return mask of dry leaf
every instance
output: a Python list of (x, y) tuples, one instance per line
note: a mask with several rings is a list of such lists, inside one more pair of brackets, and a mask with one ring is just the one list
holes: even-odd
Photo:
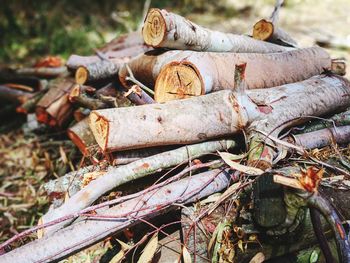
[(123, 258), (125, 254), (125, 253), (122, 249), (108, 262), (111, 263), (117, 263), (121, 262), (121, 261)]
[[(37, 238), (40, 239), (44, 236), (44, 228), (42, 228), (38, 230), (37, 233)], [(43, 224), (43, 221), (41, 217), (38, 221), (38, 226)]]
[(182, 251), (183, 259), (184, 263), (192, 263), (191, 255), (190, 254), (185, 246), (184, 245)]
[(264, 262), (265, 258), (264, 254), (262, 252), (258, 252), (250, 261), (249, 263), (260, 263)]
[(243, 241), (241, 240), (238, 241), (238, 246), (242, 252), (244, 252), (243, 243)]
[(227, 164), (232, 168), (238, 171), (251, 175), (257, 175), (255, 176), (261, 175), (265, 172), (264, 171), (260, 169), (253, 167), (243, 165), (235, 162), (231, 160), (231, 154), (229, 153), (223, 152), (219, 152), (219, 154), (226, 164)]
[(138, 263), (150, 263), (155, 254), (158, 246), (158, 233), (155, 233), (152, 237), (148, 243), (145, 247), (138, 261)]
[(116, 239), (117, 241), (121, 246), (121, 250), (126, 251), (131, 249), (132, 247), (132, 246), (120, 240)]

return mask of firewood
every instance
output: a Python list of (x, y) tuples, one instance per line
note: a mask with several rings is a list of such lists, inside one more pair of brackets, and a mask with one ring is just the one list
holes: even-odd
[(179, 15), (159, 9), (150, 9), (150, 10), (145, 20), (142, 33), (145, 43), (151, 46), (178, 49), (182, 49), (200, 51), (225, 52), (265, 53), (271, 53), (289, 50), (289, 48), (253, 39), (247, 36), (218, 32), (199, 26)]
[(38, 103), (36, 109), (36, 115), (39, 122), (46, 124), (53, 127), (60, 127), (64, 126), (71, 116), (73, 112), (73, 108), (70, 102), (68, 97), (71, 90), (74, 86), (74, 82), (70, 79), (59, 79), (54, 82), (51, 85), (48, 92), (44, 95)]
[(253, 38), (258, 40), (267, 41), (278, 44), (286, 46), (291, 46), (296, 48), (297, 44), (294, 39), (293, 39), (283, 30), (277, 26), (279, 18), (279, 13), (282, 6), (285, 0), (276, 0), (275, 7), (269, 19), (268, 20), (262, 19), (255, 24), (253, 28)]
[(78, 84), (75, 84), (73, 88), (71, 90), (68, 96), (69, 101), (74, 104), (91, 110), (102, 109), (113, 107), (114, 107), (114, 105), (112, 101), (107, 102), (102, 100), (98, 98), (94, 98), (88, 95), (85, 89), (90, 87), (86, 86), (82, 86)]
[(42, 67), (38, 68), (21, 68), (16, 70), (16, 73), (20, 75), (24, 75), (33, 76), (44, 78), (56, 78), (60, 76), (63, 76), (68, 74), (67, 69), (66, 67)]
[(88, 120), (88, 118), (86, 118), (81, 121), (72, 126), (72, 127), (68, 128), (67, 132), (68, 136), (72, 141), (78, 148), (82, 153), (83, 155), (87, 156), (91, 154), (91, 150), (95, 147), (97, 146), (97, 144), (93, 135), (89, 127)]
[(342, 126), (340, 127), (332, 128), (328, 128), (302, 134), (294, 135), (292, 137), (296, 144), (305, 148), (306, 149), (321, 148), (334, 143), (341, 144), (345, 144), (350, 143), (350, 126)]
[(26, 114), (35, 112), (35, 107), (36, 109), (37, 104), (46, 93), (48, 91), (48, 87), (46, 87), (37, 92), (30, 98), (22, 104), (16, 108), (16, 110), (17, 112)]
[(115, 78), (117, 75), (118, 71), (121, 64), (116, 64), (108, 60), (103, 60), (84, 66), (79, 66), (75, 74), (75, 79), (76, 83), (81, 84), (91, 83), (91, 82), (99, 80), (112, 80), (114, 76)]
[(5, 85), (0, 85), (0, 96), (1, 100), (3, 100), (19, 104), (22, 104), (26, 102), (34, 96), (36, 94), (18, 89), (9, 87)]
[(267, 88), (304, 80), (312, 76), (317, 75), (330, 68), (331, 61), (329, 55), (322, 49), (318, 47), (314, 47), (273, 54), (223, 53), (193, 53), (188, 55), (185, 59), (174, 61), (163, 68), (158, 75), (155, 86), (155, 101), (161, 102), (201, 95), (222, 89), (237, 89), (234, 85), (234, 75), (235, 65), (239, 64), (246, 63), (245, 78), (246, 88), (253, 89)]
[[(110, 167), (108, 171), (102, 176), (91, 182), (68, 200), (60, 207), (50, 211), (42, 217), (42, 222), (46, 223), (68, 214), (80, 211), (89, 205), (102, 195), (116, 187), (126, 183), (159, 171), (182, 163), (195, 158), (214, 152), (228, 149), (235, 146), (235, 142), (230, 140), (223, 140), (221, 141), (212, 141), (186, 146), (173, 150), (161, 153), (124, 165), (117, 167)], [(65, 225), (65, 223), (61, 223), (46, 229), (46, 233), (51, 233)]]
[(244, 128), (260, 129), (268, 133), (272, 132), (276, 135), (284, 128), (306, 121), (308, 116), (318, 116), (333, 112), (345, 107), (350, 103), (348, 99), (350, 86), (346, 80), (336, 76), (330, 77), (320, 75), (304, 81), (267, 89), (249, 90), (245, 94), (225, 90), (202, 96), (168, 102), (163, 104), (153, 104), (130, 108), (109, 109), (94, 111), (90, 113), (90, 126), (97, 142), (103, 151), (109, 152), (117, 150), (134, 149), (159, 145), (186, 144), (205, 140), (221, 136), (226, 136), (240, 131)]
[(147, 220), (167, 211), (179, 209), (179, 206), (172, 206), (173, 203), (184, 204), (190, 203), (222, 190), (229, 184), (230, 178), (227, 172), (215, 169), (192, 176), (150, 191), (140, 196), (124, 202), (106, 210), (104, 210), (102, 215), (95, 215), (97, 216), (113, 218), (117, 220), (84, 220), (76, 223), (57, 232), (39, 239), (5, 254), (0, 257), (1, 262), (5, 263), (49, 261), (57, 261), (65, 258), (71, 254), (100, 241), (109, 236), (119, 233), (123, 230), (143, 221), (139, 219)]
[(275, 144), (268, 139), (268, 135), (276, 138), (283, 129), (303, 123), (313, 116), (321, 116), (339, 111), (348, 107), (349, 102), (350, 83), (345, 79), (335, 75), (329, 77), (322, 75), (316, 76), (302, 82), (289, 84), (273, 88), (261, 90), (251, 90), (247, 92), (249, 97), (257, 106), (260, 113), (263, 117), (254, 119), (249, 126), (248, 133), (248, 138), (250, 141), (250, 150), (248, 158), (248, 165), (256, 167), (265, 170), (271, 168), (273, 157), (274, 159), (274, 150), (268, 144)]

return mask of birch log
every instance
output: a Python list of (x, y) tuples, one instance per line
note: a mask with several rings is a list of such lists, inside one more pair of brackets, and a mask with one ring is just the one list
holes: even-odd
[(193, 52), (185, 56), (180, 60), (175, 60), (162, 68), (157, 78), (155, 85), (155, 101), (161, 102), (201, 95), (222, 89), (235, 89), (234, 82), (234, 75), (235, 65), (246, 63), (245, 78), (246, 85), (248, 89), (254, 89), (267, 88), (300, 81), (304, 80), (312, 76), (320, 74), (326, 69), (330, 69), (331, 64), (331, 60), (328, 53), (321, 48), (317, 47), (308, 48), (279, 53), (271, 54), (227, 53), (201, 53)]
[(350, 126), (342, 126), (340, 127), (323, 129), (307, 133), (300, 134), (292, 136), (296, 144), (301, 146), (307, 149), (320, 148), (333, 144), (333, 143), (344, 144), (350, 143)]
[[(170, 184), (159, 189), (155, 189), (141, 196), (122, 203), (106, 210), (103, 215), (111, 216), (117, 220), (94, 220), (92, 219), (81, 221), (61, 230), (54, 234), (32, 242), (1, 256), (0, 261), (4, 263), (28, 262), (46, 262), (57, 261), (65, 258), (71, 254), (100, 241), (107, 237), (120, 232), (124, 229), (140, 222), (138, 218), (149, 219), (172, 209), (176, 209), (180, 206), (170, 206), (175, 202), (181, 204), (192, 202), (224, 189), (229, 183), (230, 178), (228, 174), (217, 169), (195, 175)], [(133, 220), (125, 220), (126, 215)]]
[[(42, 217), (42, 222), (45, 223), (69, 214), (77, 212), (87, 207), (105, 193), (120, 185), (159, 171), (163, 169), (171, 167), (180, 164), (193, 158), (197, 158), (210, 153), (231, 148), (235, 146), (235, 141), (224, 140), (222, 141), (214, 141), (191, 145), (183, 147), (170, 151), (165, 152), (155, 155), (118, 167), (111, 167), (104, 175), (93, 181), (68, 200), (60, 207), (50, 211)], [(51, 233), (56, 230), (64, 226), (64, 224), (60, 223), (46, 229), (47, 233)]]
[(90, 126), (97, 142), (102, 149), (107, 152), (119, 150), (149, 147), (158, 145), (187, 144), (222, 136), (230, 135), (247, 128), (262, 130), (268, 133), (274, 131), (274, 135), (278, 134), (282, 129), (306, 121), (309, 116), (320, 116), (347, 107), (350, 103), (349, 97), (350, 91), (349, 82), (340, 77), (328, 77), (320, 75), (301, 82), (289, 84), (273, 88), (247, 91), (246, 94), (225, 90), (206, 95), (188, 99), (171, 101), (163, 104), (153, 104), (130, 108), (110, 109), (94, 111), (90, 113)]
[(242, 35), (229, 34), (211, 30), (200, 26), (188, 20), (183, 17), (165, 10), (155, 9), (150, 9), (145, 20), (142, 32), (143, 37), (146, 44), (155, 47), (160, 47), (185, 50), (223, 52), (235, 52), (258, 53), (271, 53), (289, 50), (288, 48), (261, 41)]

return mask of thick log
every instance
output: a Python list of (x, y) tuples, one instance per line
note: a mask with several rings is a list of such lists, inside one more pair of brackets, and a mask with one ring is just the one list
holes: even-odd
[(74, 86), (74, 82), (70, 79), (59, 79), (54, 82), (50, 84), (49, 91), (42, 97), (38, 103), (36, 108), (36, 112), (37, 120), (42, 123), (46, 124), (53, 127), (60, 127), (64, 126), (72, 115), (73, 111), (73, 108), (69, 100), (69, 93)]
[(200, 51), (225, 52), (265, 53), (270, 53), (286, 51), (288, 48), (261, 41), (242, 35), (229, 34), (211, 30), (200, 26), (188, 20), (183, 17), (165, 10), (155, 9), (150, 9), (145, 20), (142, 33), (145, 43), (154, 47), (160, 47), (176, 49)]
[(306, 149), (321, 148), (334, 143), (343, 144), (350, 143), (350, 126), (342, 126), (340, 127), (323, 129), (307, 133), (300, 134), (291, 136), (294, 140), (295, 144), (303, 147)]
[(175, 61), (164, 67), (160, 72), (157, 78), (155, 86), (155, 101), (161, 102), (201, 95), (222, 89), (236, 89), (234, 82), (234, 77), (235, 65), (246, 63), (245, 77), (246, 89), (254, 89), (267, 88), (300, 81), (304, 80), (312, 76), (320, 74), (326, 69), (330, 69), (331, 64), (331, 60), (327, 52), (317, 46), (312, 48), (300, 49), (286, 52), (271, 54), (253, 54), (245, 53), (241, 54), (231, 53), (198, 53), (194, 52), (190, 54), (183, 59)]
[(347, 107), (350, 103), (349, 99), (350, 89), (349, 82), (340, 77), (328, 77), (320, 75), (304, 81), (267, 89), (251, 90), (241, 93), (225, 90), (202, 96), (181, 100), (172, 101), (162, 104), (143, 105), (138, 107), (100, 110), (90, 113), (90, 126), (98, 144), (104, 151), (108, 152), (117, 150), (132, 149), (161, 145), (184, 144), (192, 143), (217, 137), (231, 135), (245, 128), (259, 130), (276, 135), (285, 128), (305, 122), (312, 116), (321, 116)]
[(286, 46), (291, 46), (296, 48), (297, 44), (294, 39), (293, 39), (283, 30), (277, 26), (279, 18), (279, 13), (282, 6), (285, 0), (276, 0), (275, 7), (269, 19), (268, 20), (262, 19), (255, 24), (253, 28), (253, 38), (256, 39)]
[[(174, 202), (181, 204), (185, 204), (196, 201), (211, 194), (223, 190), (229, 184), (230, 176), (225, 172), (216, 169), (210, 171), (198, 174), (181, 180), (151, 191), (139, 197), (130, 200), (103, 211), (103, 216), (111, 216), (114, 220), (89, 219), (76, 223), (53, 234), (32, 242), (10, 252), (0, 256), (0, 261), (4, 263), (29, 262), (46, 262), (57, 261), (65, 258), (71, 254), (100, 241), (107, 237), (120, 232), (125, 229), (141, 222), (140, 219), (147, 220), (167, 211), (180, 208), (177, 206), (171, 206)], [(126, 220), (127, 216), (131, 220)]]
[[(44, 223), (51, 221), (68, 214), (77, 212), (88, 206), (100, 197), (100, 196), (116, 187), (126, 183), (160, 171), (160, 170), (174, 166), (195, 158), (214, 152), (235, 147), (235, 141), (226, 140), (222, 141), (214, 141), (186, 146), (170, 151), (165, 152), (155, 155), (118, 167), (110, 167), (108, 171), (102, 176), (91, 182), (85, 187), (73, 196), (59, 208), (50, 211), (41, 218)], [(51, 233), (56, 230), (64, 226), (65, 225), (61, 223), (46, 229), (47, 233)]]

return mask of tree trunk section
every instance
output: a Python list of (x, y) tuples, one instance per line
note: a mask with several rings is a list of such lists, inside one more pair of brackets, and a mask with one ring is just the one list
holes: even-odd
[(289, 48), (284, 47), (261, 41), (242, 35), (237, 35), (215, 31), (199, 26), (183, 17), (165, 10), (155, 9), (150, 9), (147, 15), (142, 32), (143, 37), (146, 44), (155, 47), (161, 47), (175, 49), (201, 51), (251, 53), (274, 53), (289, 50)]
[[(107, 109), (90, 112), (90, 127), (94, 135), (97, 142), (104, 152), (108, 152), (165, 145), (173, 145), (194, 143), (231, 134), (236, 132), (247, 125), (247, 117), (244, 111), (240, 114), (234, 107), (235, 101), (234, 95), (230, 91), (226, 91), (179, 101), (175, 101), (164, 104), (152, 104), (129, 108)], [(238, 107), (244, 107), (240, 103)]]
[(317, 46), (312, 48), (301, 49), (285, 52), (272, 54), (226, 53), (198, 53), (194, 52), (181, 59), (172, 62), (162, 68), (157, 78), (155, 86), (155, 101), (161, 102), (201, 95), (222, 89), (237, 89), (234, 84), (234, 73), (236, 65), (246, 63), (245, 78), (246, 87), (249, 89), (256, 89), (267, 88), (300, 81), (304, 80), (312, 76), (320, 74), (326, 69), (330, 69), (331, 64), (331, 60), (327, 52)]

